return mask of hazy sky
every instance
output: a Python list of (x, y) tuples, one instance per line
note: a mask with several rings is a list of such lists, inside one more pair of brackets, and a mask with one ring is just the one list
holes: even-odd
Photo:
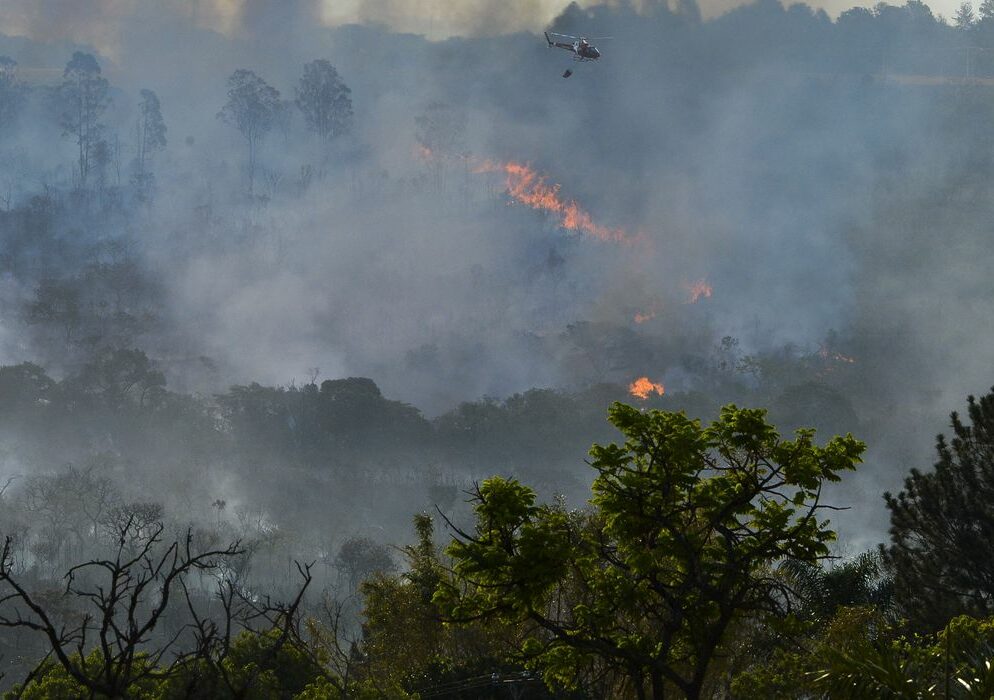
[[(330, 26), (348, 23), (380, 23), (393, 30), (421, 34), (437, 40), (456, 35), (497, 34), (520, 31), (539, 32), (567, 5), (566, 0), (4, 0), (0, 4), (0, 25), (7, 36), (25, 36), (37, 39), (65, 39), (94, 46), (104, 55), (115, 57), (122, 43), (121, 33), (127, 31), (129, 21), (150, 17), (162, 11), (203, 27), (229, 35), (249, 32), (254, 18), (261, 16), (269, 18), (277, 14), (303, 16)], [(807, 4), (827, 10), (832, 16), (855, 5), (871, 6), (876, 3), (869, 0), (813, 0)], [(712, 17), (741, 4), (743, 0), (699, 0), (703, 16)], [(958, 4), (958, 0), (934, 0), (928, 3), (935, 13), (951, 18)], [(594, 5), (596, 0), (578, 0), (581, 6)], [(635, 5), (661, 0), (630, 0)]]

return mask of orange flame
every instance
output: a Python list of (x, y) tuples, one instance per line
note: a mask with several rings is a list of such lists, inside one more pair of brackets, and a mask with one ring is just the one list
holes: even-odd
[(546, 179), (527, 165), (513, 162), (503, 163), (487, 160), (476, 166), (472, 172), (479, 173), (501, 172), (505, 174), (505, 183), (508, 193), (513, 200), (537, 210), (553, 213), (560, 217), (560, 226), (567, 229), (574, 230), (606, 242), (631, 243), (637, 240), (620, 228), (613, 229), (596, 224), (590, 215), (573, 200), (565, 201), (560, 196), (560, 184), (547, 185)]
[(695, 303), (702, 298), (711, 298), (713, 290), (711, 286), (706, 280), (702, 278), (686, 286), (691, 296), (690, 297), (688, 303)]
[(641, 324), (653, 319), (656, 315), (655, 311), (650, 311), (647, 313), (636, 312), (633, 319), (636, 324)]
[(639, 399), (644, 400), (648, 399), (651, 393), (655, 392), (656, 394), (662, 396), (665, 392), (665, 387), (660, 383), (654, 383), (647, 377), (643, 376), (638, 378), (629, 385), (628, 392), (633, 396)]

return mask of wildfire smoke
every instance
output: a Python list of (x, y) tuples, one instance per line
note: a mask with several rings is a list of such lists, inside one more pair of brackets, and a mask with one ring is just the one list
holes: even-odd
[(711, 298), (713, 290), (711, 285), (703, 278), (687, 285), (687, 288), (690, 295), (688, 303), (695, 303), (702, 298)]

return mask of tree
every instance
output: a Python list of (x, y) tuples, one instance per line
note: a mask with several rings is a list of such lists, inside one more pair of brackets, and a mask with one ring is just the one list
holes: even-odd
[[(888, 622), (876, 609), (868, 606), (840, 607), (832, 616), (818, 624), (809, 623), (801, 625), (796, 622), (758, 629), (759, 640), (749, 640), (753, 657), (749, 666), (734, 676), (730, 685), (731, 696), (739, 700), (794, 700), (804, 698), (850, 697), (850, 694), (824, 694), (826, 658), (867, 658), (894, 641), (896, 635)], [(770, 643), (764, 637), (773, 637), (773, 648), (767, 655), (754, 651)]]
[(421, 146), (435, 153), (454, 155), (461, 153), (464, 147), (465, 132), (467, 124), (465, 112), (442, 102), (432, 102), (425, 109), (422, 114), (415, 118), (415, 124), (417, 128), (416, 139)]
[(349, 132), (352, 128), (353, 114), (350, 88), (346, 85), (333, 65), (327, 60), (319, 59), (305, 64), (303, 74), (296, 89), (295, 103), (303, 115), (308, 128), (325, 141), (329, 141)]
[(30, 324), (49, 324), (60, 328), (67, 350), (72, 344), (74, 335), (82, 320), (82, 313), (79, 290), (69, 282), (48, 279), (42, 281), (35, 291), (35, 299), (26, 306), (25, 320)]
[(746, 626), (741, 632), (736, 657), (730, 665), (733, 672), (731, 687), (732, 696), (740, 700), (790, 700), (800, 697), (820, 697), (813, 681), (823, 666), (827, 654), (840, 652), (857, 656), (893, 639), (896, 634), (890, 594), (890, 580), (883, 577), (878, 554), (865, 552), (858, 557), (826, 567), (798, 561), (790, 561), (779, 567), (779, 573), (785, 577), (795, 600), (791, 615), (782, 620), (773, 620), (770, 624)]
[(23, 93), (23, 87), (17, 77), (17, 62), (5, 55), (0, 55), (0, 139), (6, 135), (17, 114)]
[(335, 560), (335, 564), (341, 574), (345, 576), (350, 592), (356, 591), (360, 582), (376, 573), (385, 573), (395, 570), (395, 565), (387, 547), (378, 544), (367, 538), (354, 537), (345, 541), (340, 548)]
[(957, 28), (963, 30), (969, 29), (976, 23), (976, 18), (971, 2), (963, 2), (957, 10), (954, 16), (954, 23)]
[(435, 188), (439, 190), (444, 189), (445, 167), (447, 161), (466, 156), (465, 136), (467, 121), (465, 112), (442, 102), (431, 102), (415, 120), (416, 129), (415, 138), (428, 165)]
[(884, 495), (890, 514), (890, 544), (881, 548), (884, 559), (894, 578), (895, 594), (900, 611), (914, 624), (928, 631), (939, 629), (957, 613), (984, 617), (994, 615), (994, 560), (988, 555), (994, 533), (994, 395), (993, 391), (978, 400), (968, 396), (968, 425), (955, 412), (950, 415), (954, 436), (950, 442), (941, 433), (937, 438), (938, 461), (928, 473), (913, 468), (904, 483), (904, 489), (895, 496), (889, 493)]
[[(528, 688), (527, 698), (547, 698), (534, 674), (524, 674), (521, 666), (509, 660), (520, 641), (519, 627), (485, 622), (456, 626), (445, 624), (432, 598), (444, 571), (433, 538), (433, 522), (427, 514), (420, 514), (414, 519), (419, 542), (403, 549), (410, 568), (400, 576), (378, 574), (362, 582), (363, 610), (362, 638), (358, 654), (333, 654), (341, 658), (359, 658), (363, 663), (353, 672), (358, 678), (374, 683), (381, 691), (380, 696), (401, 698), (416, 692), (422, 697), (505, 698), (511, 691)], [(495, 685), (492, 677), (496, 672), (502, 681)], [(348, 676), (339, 668), (338, 676)]]
[(78, 171), (81, 187), (85, 187), (92, 165), (91, 160), (94, 150), (101, 139), (105, 127), (98, 121), (110, 103), (107, 80), (101, 76), (101, 69), (97, 61), (91, 54), (76, 52), (65, 68), (59, 94), (61, 101), (61, 112), (60, 121), (64, 135), (72, 136), (76, 139), (79, 151), (78, 158)]
[(89, 469), (78, 469), (70, 465), (58, 473), (31, 476), (26, 481), (22, 495), (22, 506), (36, 524), (38, 536), (32, 546), (35, 552), (54, 564), (65, 565), (81, 556), (87, 544), (93, 544), (100, 533), (101, 524), (119, 499), (119, 493), (109, 478)]
[[(0, 558), (0, 626), (33, 630), (46, 638), (52, 656), (71, 678), (90, 693), (115, 698), (128, 696), (132, 688), (147, 678), (160, 678), (169, 674), (156, 667), (173, 649), (176, 638), (171, 639), (149, 654), (146, 647), (171, 600), (171, 595), (185, 589), (185, 579), (196, 572), (219, 571), (225, 559), (238, 554), (237, 547), (197, 550), (190, 533), (185, 539), (160, 548), (163, 525), (159, 525), (132, 551), (129, 522), (122, 523), (117, 549), (109, 556), (72, 567), (66, 574), (65, 596), (83, 602), (87, 610), (69, 621), (61, 620), (43, 605), (44, 598), (33, 593), (15, 576), (10, 537), (6, 540)], [(92, 648), (98, 652), (98, 663), (88, 663), (85, 657)], [(30, 676), (29, 683), (47, 660), (48, 655)], [(174, 665), (186, 656), (182, 655), (173, 660)]]
[[(834, 646), (823, 646), (816, 671), (809, 672), (811, 696), (844, 700), (867, 700), (903, 698), (918, 700), (944, 700), (949, 698), (986, 699), (994, 696), (994, 621), (961, 616), (952, 620), (935, 635), (866, 640), (855, 645), (844, 640)], [(857, 639), (865, 633), (859, 629), (853, 629), (851, 637)]]
[(535, 492), (512, 479), (492, 478), (475, 489), (476, 526), (473, 534), (451, 526), (456, 535), (446, 551), (453, 560), (451, 578), (441, 584), (434, 598), (454, 622), (493, 617), (532, 625), (532, 633), (521, 649), (548, 681), (569, 686), (584, 667), (596, 662), (625, 679), (634, 696), (660, 698), (675, 689), (690, 699), (702, 697), (710, 668), (733, 625), (746, 618), (782, 613), (787, 601), (786, 586), (770, 572), (779, 561), (813, 561), (825, 558), (834, 534), (819, 516), (826, 507), (820, 499), (822, 485), (856, 466), (866, 446), (849, 435), (815, 446), (813, 429), (798, 430), (794, 440), (783, 440), (766, 420), (765, 411), (726, 406), (708, 428), (678, 412), (648, 411), (615, 402), (609, 412), (610, 421), (625, 435), (625, 444), (594, 445), (590, 452), (596, 473), (588, 512), (571, 512), (559, 505), (535, 505)]
[(238, 68), (228, 79), (228, 100), (217, 116), (228, 124), (235, 126), (245, 139), (248, 150), (249, 193), (253, 191), (258, 145), (275, 124), (282, 108), (279, 91), (269, 85), (252, 71)]
[[(167, 697), (210, 698), (293, 697), (311, 687), (312, 697), (333, 697), (337, 681), (302, 637), (300, 607), (312, 578), (309, 565), (296, 565), (303, 582), (288, 602), (276, 602), (254, 590), (242, 590), (231, 578), (231, 562), (244, 553), (236, 543), (228, 546), (201, 545), (189, 529), (183, 539), (169, 541), (163, 537), (165, 526), (154, 518), (157, 508), (133, 503), (108, 518), (112, 544), (107, 553), (69, 569), (61, 596), (51, 591), (37, 591), (16, 558), (11, 537), (6, 537), (0, 556), (0, 627), (34, 632), (44, 639), (48, 651), (13, 692), (16, 697), (35, 698), (82, 697)], [(216, 591), (211, 604), (197, 585), (216, 583)]]
[[(972, 34), (974, 42), (981, 48), (990, 48), (994, 43), (994, 0), (981, 0), (976, 10), (976, 19)], [(981, 70), (990, 71), (990, 59), (980, 50), (976, 58), (981, 65)]]
[(104, 349), (71, 380), (71, 388), (84, 395), (93, 396), (115, 410), (130, 401), (136, 401), (139, 408), (143, 408), (161, 397), (166, 383), (164, 374), (157, 369), (154, 362), (140, 349)]
[(0, 366), (0, 415), (6, 422), (28, 413), (40, 406), (48, 403), (57, 383), (46, 374), (43, 368), (32, 363), (22, 363), (14, 366)]
[(151, 174), (147, 172), (149, 162), (156, 151), (163, 149), (166, 145), (166, 127), (161, 114), (160, 100), (152, 90), (142, 89), (140, 93), (141, 97), (136, 125), (136, 151), (134, 180), (140, 191), (147, 193)]

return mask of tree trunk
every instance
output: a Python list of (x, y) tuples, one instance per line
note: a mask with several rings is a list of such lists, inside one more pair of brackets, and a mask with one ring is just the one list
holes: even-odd
[(631, 678), (635, 689), (637, 700), (646, 700), (644, 677), (640, 674), (632, 674)]
[(253, 195), (254, 189), (255, 161), (255, 140), (249, 136), (248, 140), (249, 150), (248, 177), (249, 175), (249, 195)]
[(652, 698), (654, 700), (664, 700), (665, 696), (665, 682), (660, 671), (654, 669), (651, 672)]

